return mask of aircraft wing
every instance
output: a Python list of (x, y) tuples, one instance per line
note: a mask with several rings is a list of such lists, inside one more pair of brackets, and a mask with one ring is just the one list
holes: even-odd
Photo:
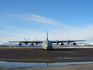
[(31, 43), (31, 46), (35, 45), (33, 43), (39, 44), (37, 43), (43, 43), (43, 41), (8, 41), (11, 42), (19, 43), (19, 46), (23, 45), (20, 43), (25, 43), (27, 45), (29, 43)]
[(62, 40), (62, 41), (57, 40), (55, 41), (51, 41), (51, 43), (56, 43), (59, 42), (57, 43), (65, 42), (67, 42)]
[(65, 43), (76, 42), (85, 41), (87, 40), (58, 40), (56, 41), (51, 41), (51, 43), (62, 43), (67, 42)]
[(68, 40), (71, 42), (78, 42), (85, 41), (87, 40)]
[(43, 41), (10, 41), (8, 42), (12, 42), (23, 43), (43, 43)]

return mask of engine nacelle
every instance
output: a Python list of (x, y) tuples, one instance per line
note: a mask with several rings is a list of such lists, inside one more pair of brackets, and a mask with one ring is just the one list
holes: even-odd
[(25, 44), (27, 45), (28, 43), (26, 40)]
[(32, 44), (31, 42), (31, 46), (34, 46), (33, 42)]
[(65, 43), (61, 43), (62, 47), (64, 44)]
[(20, 46), (23, 44), (19, 43), (19, 47)]
[(71, 42), (67, 41), (67, 45), (68, 44)]
[(73, 43), (73, 45), (76, 45), (76, 43)]
[(56, 42), (58, 46), (59, 41), (56, 41)]
[(38, 45), (38, 41), (37, 40), (36, 45)]

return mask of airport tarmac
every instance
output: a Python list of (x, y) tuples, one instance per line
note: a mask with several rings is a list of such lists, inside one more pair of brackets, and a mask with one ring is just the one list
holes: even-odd
[(59, 47), (54, 47), (52, 51), (46, 51), (41, 49), (41, 47), (3, 47), (5, 48), (1, 47), (0, 48), (0, 61), (6, 61), (21, 62), (71, 62), (86, 61), (93, 61), (93, 48), (70, 48), (68, 47), (69, 48)]
[[(41, 51), (41, 47), (0, 47), (0, 61), (16, 62), (29, 62), (27, 63), (33, 62), (31, 63), (35, 62), (34, 63), (36, 62), (37, 64), (40, 63), (49, 63), (64, 62), (86, 62), (88, 61), (93, 62), (93, 48), (87, 48), (81, 47), (83, 48), (79, 47), (74, 48), (68, 47), (54, 47), (52, 51), (42, 50)], [(61, 70), (59, 69), (68, 70), (79, 70), (77, 69), (81, 70), (85, 70), (90, 69), (88, 70), (93, 70), (93, 64), (86, 64), (82, 65), (81, 64), (77, 65), (73, 65), (65, 66), (61, 66), (45, 67), (34, 67), (30, 68), (14, 69), (10, 69), (13, 70), (48, 70), (46, 69), (51, 70)], [(9, 68), (5, 69), (5, 68), (2, 69), (2, 66), (0, 66), (1, 70), (5, 70), (9, 70)]]

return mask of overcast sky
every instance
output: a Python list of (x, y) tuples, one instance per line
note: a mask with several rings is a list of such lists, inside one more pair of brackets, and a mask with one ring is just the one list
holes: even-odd
[(49, 39), (52, 40), (66, 40), (68, 39), (73, 40), (77, 40), (81, 39), (88, 40), (85, 42), (90, 43), (92, 43), (93, 41), (93, 0), (0, 0), (0, 44), (2, 44), (9, 41), (24, 40), (24, 38), (26, 38), (30, 40), (36, 40), (36, 37), (39, 40), (45, 40), (46, 38), (46, 33), (48, 30), (49, 35)]

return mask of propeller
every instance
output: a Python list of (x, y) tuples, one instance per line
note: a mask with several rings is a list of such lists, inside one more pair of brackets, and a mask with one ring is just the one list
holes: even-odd
[(68, 40), (66, 39), (68, 45), (70, 42), (70, 38)]
[(57, 40), (56, 38), (56, 43), (58, 46), (60, 38)]
[(26, 40), (26, 38), (24, 38), (26, 46), (28, 43), (29, 39)]
[(26, 38), (24, 38), (25, 41), (29, 41), (29, 39), (26, 40)]
[(38, 45), (38, 42), (36, 37), (36, 45)]

